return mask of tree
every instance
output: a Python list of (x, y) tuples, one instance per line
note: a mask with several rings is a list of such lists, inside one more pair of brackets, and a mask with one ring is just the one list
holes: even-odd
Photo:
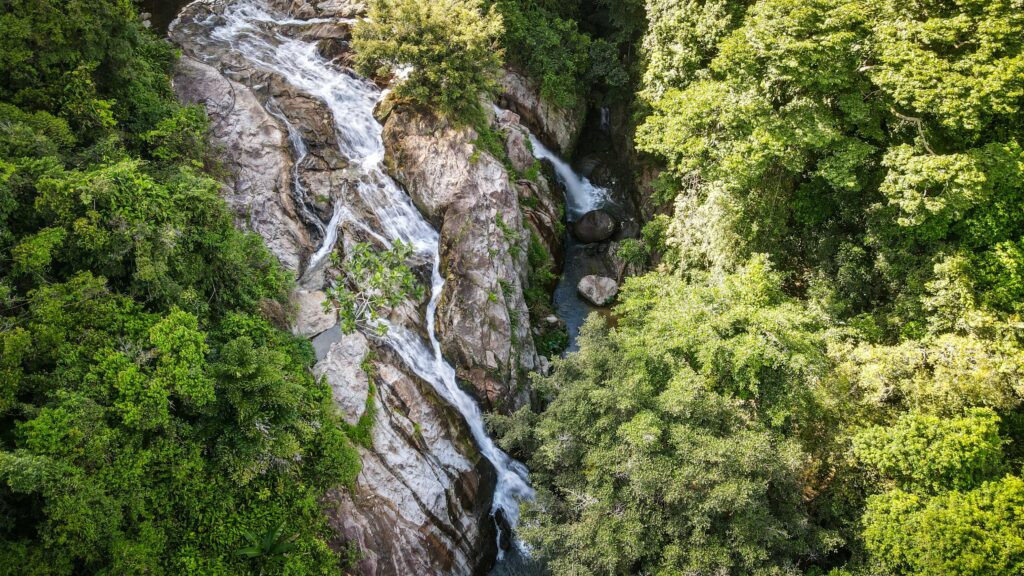
[(761, 259), (718, 285), (690, 286), (676, 278), (654, 274), (625, 283), (616, 330), (592, 317), (582, 332), (579, 352), (556, 362), (552, 376), (535, 382), (538, 389), (554, 397), (536, 420), (533, 438), (525, 438), (521, 422), (506, 422), (514, 448), (533, 452), (529, 462), (539, 499), (525, 509), (522, 533), (555, 574), (601, 573), (614, 574), (649, 573), (796, 574), (802, 558), (830, 552), (835, 534), (810, 522), (810, 511), (800, 494), (816, 484), (813, 459), (827, 457), (829, 408), (819, 402), (820, 379), (828, 367), (817, 317), (780, 293), (778, 275)]
[(871, 428), (854, 438), (858, 456), (896, 487), (868, 499), (863, 519), (865, 544), (874, 562), (889, 573), (919, 576), (960, 575), (1010, 576), (1024, 570), (1024, 481), (1015, 476), (999, 477), (1003, 464), (1002, 443), (998, 429), (999, 419), (990, 409), (967, 411), (964, 417), (946, 421), (921, 415), (905, 415), (891, 428)]
[(396, 90), (397, 94), (437, 110), (457, 120), (474, 122), (482, 116), (480, 96), (495, 90), (497, 73), (503, 62), (498, 40), (503, 30), (501, 18), (493, 8), (483, 10), (482, 0), (441, 0), (433, 2), (422, 2), (415, 0), (373, 0), (369, 7), (369, 18), (357, 25), (353, 37), (357, 68), (365, 74), (380, 76), (393, 75), (404, 76)]
[[(206, 121), (202, 111), (175, 103), (170, 86), (171, 46), (143, 28), (129, 0), (13, 1), (0, 14), (0, 297), (0, 575), (49, 574), (339, 574), (342, 561), (328, 545), (328, 529), (317, 500), (329, 489), (352, 484), (360, 470), (359, 456), (325, 384), (312, 378), (312, 346), (272, 323), (264, 311), (286, 305), (292, 280), (257, 237), (237, 230), (230, 210), (219, 196), (221, 184), (204, 173)], [(247, 533), (266, 533), (288, 534), (288, 546), (272, 545), (274, 553), (249, 560), (233, 553), (247, 544)]]

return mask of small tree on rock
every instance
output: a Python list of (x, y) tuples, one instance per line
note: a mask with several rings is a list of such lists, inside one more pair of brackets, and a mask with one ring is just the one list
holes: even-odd
[(374, 331), (383, 336), (387, 330), (387, 325), (379, 322), (382, 309), (395, 307), (410, 298), (418, 300), (423, 297), (423, 289), (406, 263), (413, 252), (412, 246), (397, 240), (390, 250), (377, 252), (367, 243), (356, 244), (347, 259), (343, 259), (338, 252), (332, 254), (332, 262), (342, 270), (336, 286), (327, 290), (328, 299), (324, 304), (326, 309), (335, 308), (338, 312), (342, 332), (348, 334), (360, 329)]
[(503, 62), (503, 55), (498, 42), (503, 32), (502, 18), (492, 7), (484, 11), (482, 0), (372, 0), (369, 9), (369, 19), (359, 24), (354, 31), (354, 44), (357, 69), (363, 74), (380, 76), (407, 72), (408, 76), (396, 89), (397, 94), (433, 108), (454, 119), (473, 121), (482, 113), (480, 95), (495, 90), (497, 74)]

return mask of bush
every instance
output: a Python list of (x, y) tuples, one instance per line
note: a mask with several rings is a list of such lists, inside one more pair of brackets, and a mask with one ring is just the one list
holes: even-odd
[(480, 101), (481, 95), (496, 90), (496, 77), (504, 56), (497, 43), (503, 31), (502, 19), (493, 8), (483, 11), (481, 0), (442, 0), (427, 2), (416, 0), (375, 0), (370, 4), (369, 19), (357, 25), (353, 37), (357, 68), (366, 75), (409, 74), (396, 90), (397, 94), (437, 110), (456, 120), (477, 123), (483, 112)]

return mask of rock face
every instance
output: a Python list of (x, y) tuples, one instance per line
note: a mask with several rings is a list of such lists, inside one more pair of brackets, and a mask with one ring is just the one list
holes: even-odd
[(505, 110), (497, 113), (494, 122), (496, 128), (506, 134), (505, 149), (511, 166), (515, 173), (510, 175), (514, 178), (520, 201), (520, 208), (529, 227), (555, 261), (560, 263), (563, 249), (563, 239), (562, 209), (564, 199), (561, 193), (542, 172), (544, 166), (533, 156), (527, 130), (520, 122), (520, 117), (513, 112)]
[(373, 394), (373, 413), (370, 444), (359, 448), (363, 466), (354, 490), (337, 488), (326, 495), (323, 502), (339, 549), (354, 542), (364, 554), (357, 568), (362, 575), (430, 575), (469, 574), (486, 569), (495, 547), (495, 528), (488, 514), (495, 478), (489, 463), (478, 453), (460, 418), (435, 394), (429, 385), (404, 372), (400, 363), (387, 349), (375, 348), (376, 360), (366, 362), (371, 346), (364, 337), (355, 333), (334, 344), (328, 356), (316, 366), (316, 373), (325, 377), (350, 424), (365, 414), (367, 394)]
[(618, 284), (614, 279), (595, 275), (585, 276), (578, 284), (578, 292), (585, 299), (594, 305), (600, 307), (607, 306), (613, 302), (618, 293)]
[(293, 333), (299, 336), (310, 338), (322, 333), (336, 325), (338, 321), (336, 313), (333, 309), (325, 309), (323, 304), (327, 299), (326, 294), (321, 290), (312, 291), (298, 290), (292, 295), (292, 300), (295, 311), (295, 318), (293, 322)]
[(298, 273), (311, 245), (309, 233), (300, 221), (290, 185), (292, 164), (287, 129), (267, 112), (253, 93), (246, 87), (221, 75), (217, 69), (184, 56), (177, 66), (174, 85), (178, 98), (187, 103), (204, 105), (211, 119), (210, 137), (212, 145), (225, 151), (222, 157), (226, 171), (224, 196), (235, 213), (238, 224), (259, 234), (273, 254), (290, 270)]
[(275, 8), (296, 18), (302, 19), (323, 18), (352, 18), (366, 14), (366, 2), (355, 0), (270, 0), (270, 4)]
[[(387, 154), (386, 162), (393, 177), (404, 186), (422, 212), (441, 230), (442, 272), (448, 279), (438, 311), (438, 330), (445, 356), (455, 363), (459, 377), (470, 382), (485, 407), (507, 411), (523, 406), (530, 398), (523, 373), (537, 369), (538, 361), (529, 325), (529, 314), (522, 291), (528, 280), (527, 253), (531, 229), (519, 210), (520, 187), (513, 186), (502, 162), (475, 148), (476, 134), (469, 128), (454, 128), (448, 121), (409, 107), (400, 106), (390, 110), (385, 121), (384, 140)], [(521, 157), (522, 150), (513, 150), (513, 156)]]
[(343, 337), (332, 345), (326, 357), (315, 366), (314, 373), (318, 378), (324, 378), (331, 387), (335, 403), (341, 410), (344, 420), (351, 425), (356, 425), (365, 411), (369, 394), (369, 379), (363, 367), (363, 361), (368, 358), (370, 350), (367, 339), (361, 333), (353, 333)]
[(615, 234), (617, 228), (617, 224), (614, 218), (602, 210), (595, 210), (585, 214), (576, 221), (573, 225), (573, 233), (580, 242), (587, 243), (601, 242), (610, 238)]
[(500, 80), (501, 93), (499, 104), (519, 115), (525, 124), (545, 143), (558, 151), (562, 157), (571, 157), (585, 120), (585, 110), (582, 106), (577, 110), (570, 110), (558, 107), (540, 98), (539, 88), (535, 82), (517, 71), (507, 69)]

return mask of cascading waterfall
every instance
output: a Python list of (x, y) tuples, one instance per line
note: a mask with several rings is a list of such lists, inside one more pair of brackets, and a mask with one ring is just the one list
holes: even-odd
[[(332, 113), (341, 152), (357, 170), (357, 177), (346, 193), (357, 196), (336, 200), (334, 215), (325, 228), (323, 243), (307, 267), (315, 270), (334, 249), (340, 226), (346, 222), (359, 226), (387, 245), (397, 240), (410, 244), (417, 253), (429, 256), (432, 262), (431, 296), (426, 315), (428, 343), (409, 327), (390, 324), (386, 338), (388, 343), (410, 368), (463, 416), (482, 455), (491, 462), (497, 473), (497, 482), (493, 498), (492, 515), (500, 511), (510, 526), (516, 526), (519, 502), (533, 497), (526, 468), (503, 452), (485, 432), (481, 410), (474, 400), (458, 386), (454, 369), (443, 357), (435, 326), (435, 315), (445, 283), (440, 271), (439, 235), (416, 209), (408, 195), (386, 174), (383, 167), (384, 151), (381, 126), (372, 113), (383, 94), (374, 84), (347, 71), (337, 68), (320, 55), (315, 43), (289, 37), (279, 32), (280, 26), (309, 23), (275, 16), (260, 0), (238, 0), (211, 22), (210, 40), (231, 50), (255, 67), (281, 76), (291, 85), (323, 102)], [(345, 201), (354, 201), (370, 210), (381, 230), (375, 231), (355, 220)]]
[[(555, 311), (558, 317), (565, 322), (569, 337), (569, 352), (577, 349), (576, 338), (581, 327), (594, 308), (580, 297), (577, 289), (579, 281), (586, 275), (593, 273), (587, 263), (592, 256), (584, 245), (579, 243), (572, 234), (567, 232), (564, 245), (564, 267), (554, 294)], [(573, 169), (571, 165), (545, 146), (532, 132), (526, 131), (535, 159), (550, 161), (558, 181), (564, 186), (567, 217), (570, 222), (574, 222), (589, 211), (604, 209), (615, 205), (610, 190), (595, 185)], [(508, 112), (494, 105), (495, 112), (500, 115)]]
[(550, 161), (559, 180), (566, 189), (566, 201), (568, 218), (573, 221), (588, 212), (596, 209), (608, 201), (608, 191), (591, 183), (588, 179), (576, 173), (568, 163), (548, 148), (533, 134), (529, 133), (529, 139), (535, 158)]
[[(596, 186), (587, 179), (575, 171), (572, 166), (545, 145), (531, 132), (531, 131), (526, 130), (533, 155), (537, 160), (545, 160), (551, 163), (558, 179), (565, 189), (565, 197), (569, 221), (573, 221), (590, 211), (597, 209), (609, 201), (609, 193), (607, 189)], [(510, 112), (492, 104), (492, 108), (498, 116)]]

